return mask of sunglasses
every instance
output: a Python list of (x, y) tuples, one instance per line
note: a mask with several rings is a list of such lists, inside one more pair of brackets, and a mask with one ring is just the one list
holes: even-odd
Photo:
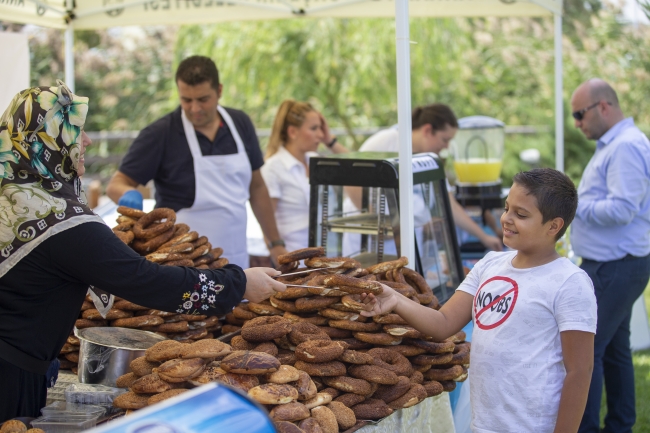
[[(576, 120), (580, 121), (584, 118), (584, 114), (591, 109), (595, 107), (601, 102), (604, 102), (601, 100), (583, 109), (573, 112), (572, 115)], [(610, 102), (604, 101), (607, 105), (612, 106), (614, 105)]]
[(573, 118), (579, 121), (583, 119), (586, 112), (595, 107), (601, 102), (599, 101), (587, 107), (572, 113)]

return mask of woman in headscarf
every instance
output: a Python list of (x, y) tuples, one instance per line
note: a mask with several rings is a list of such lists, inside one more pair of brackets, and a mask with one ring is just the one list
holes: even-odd
[(83, 130), (88, 108), (88, 98), (76, 96), (59, 80), (57, 87), (33, 87), (17, 94), (0, 120), (0, 422), (18, 416), (36, 417), (46, 402), (46, 373), (51, 361), (56, 358), (73, 327), (88, 289), (94, 287), (149, 308), (186, 314), (221, 315), (231, 310), (244, 297), (257, 302), (286, 287), (269, 277), (279, 272), (268, 268), (242, 269), (234, 264), (215, 270), (202, 270), (186, 267), (161, 266), (146, 260), (118, 239), (99, 217), (91, 211), (81, 197), (81, 176), (85, 172), (84, 153), (91, 141)]

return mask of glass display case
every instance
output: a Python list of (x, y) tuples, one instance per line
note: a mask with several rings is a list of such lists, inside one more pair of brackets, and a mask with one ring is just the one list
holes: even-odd
[[(331, 157), (316, 157), (310, 159), (310, 211), (309, 246), (325, 246), (327, 256), (350, 256), (361, 262), (364, 267), (385, 261), (393, 260), (401, 255), (400, 241), (399, 186), (398, 176), (399, 162), (396, 153), (361, 152), (335, 155)], [(451, 295), (464, 276), (457, 243), (455, 228), (451, 214), (444, 170), (441, 161), (434, 153), (413, 155), (413, 197), (416, 261), (411, 267), (422, 274), (440, 301), (444, 303)]]

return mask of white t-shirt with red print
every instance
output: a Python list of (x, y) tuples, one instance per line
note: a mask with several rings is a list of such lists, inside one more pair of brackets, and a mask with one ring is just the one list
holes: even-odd
[(458, 289), (474, 296), (472, 317), (474, 324), (472, 337), (470, 394), (472, 410), (472, 429), (473, 433), (552, 432), (556, 422), (562, 388), (566, 372), (563, 362), (560, 332), (573, 330), (596, 333), (597, 310), (593, 284), (585, 272), (565, 258), (559, 258), (547, 264), (533, 268), (517, 269), (512, 266), (512, 259), (516, 256), (515, 252), (490, 252), (475, 265)]

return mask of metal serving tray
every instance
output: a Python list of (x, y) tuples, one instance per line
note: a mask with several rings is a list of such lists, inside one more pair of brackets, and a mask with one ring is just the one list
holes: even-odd
[[(365, 213), (356, 215), (331, 218), (331, 216), (327, 221), (326, 226), (331, 232), (342, 233), (353, 233), (371, 235), (377, 235), (381, 230), (385, 236), (393, 236), (393, 227), (387, 223), (379, 227), (378, 222), (379, 218), (378, 214)], [(388, 222), (389, 218), (385, 217), (386, 222)]]

